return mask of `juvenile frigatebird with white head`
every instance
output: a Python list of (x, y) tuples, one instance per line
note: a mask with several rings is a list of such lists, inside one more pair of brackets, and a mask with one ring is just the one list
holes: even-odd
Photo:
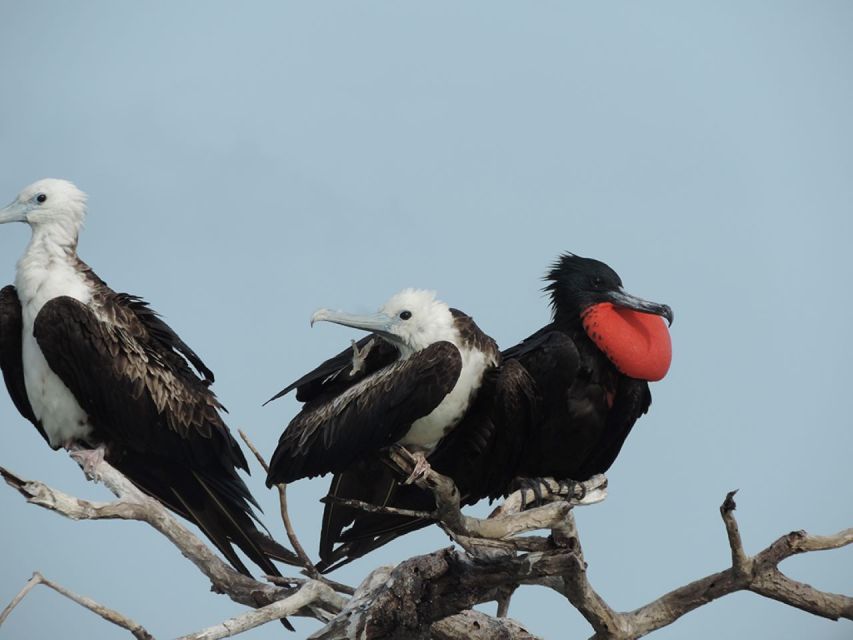
[(53, 449), (77, 450), (90, 470), (101, 455), (147, 493), (200, 527), (233, 565), (242, 572), (249, 573), (232, 546), (236, 545), (267, 573), (278, 573), (269, 557), (291, 561), (295, 558), (256, 527), (252, 505), (257, 506), (237, 469), (248, 470), (246, 460), (219, 413), (224, 409), (210, 388), (215, 377), (193, 350), (140, 298), (111, 290), (77, 255), (78, 236), (86, 214), (86, 195), (67, 180), (43, 179), (25, 188), (10, 205), (0, 210), (0, 223), (23, 222), (31, 226), (32, 238), (17, 267), (15, 283), (0, 290), (0, 364), (9, 394), (20, 413), (30, 421)]
[(278, 397), (310, 380), (318, 380), (325, 391), (309, 402), (287, 427), (271, 460), (268, 484), (293, 481), (300, 478), (343, 471), (360, 459), (396, 444), (408, 448), (420, 460), (413, 475), (424, 471), (426, 457), (461, 420), (475, 395), (487, 370), (497, 364), (498, 348), (494, 341), (480, 330), (470, 317), (438, 300), (432, 291), (406, 289), (393, 296), (375, 315), (358, 315), (322, 309), (314, 313), (311, 322), (327, 321), (372, 332), (373, 336), (354, 345), (352, 363), (342, 368), (337, 360), (328, 362), (274, 396)]

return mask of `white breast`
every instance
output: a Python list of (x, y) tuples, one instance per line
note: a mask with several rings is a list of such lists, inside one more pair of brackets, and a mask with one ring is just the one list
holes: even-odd
[(26, 391), (35, 415), (41, 423), (53, 447), (58, 447), (75, 439), (87, 440), (91, 433), (88, 417), (65, 384), (50, 368), (33, 335), (33, 324), (38, 313), (47, 301), (58, 296), (69, 296), (88, 304), (91, 297), (90, 289), (82, 275), (71, 264), (67, 256), (55, 256), (36, 246), (31, 245), (27, 252), (19, 262), (16, 277), (16, 286), (22, 307), (23, 324), (22, 353)]
[(456, 384), (451, 391), (431, 413), (413, 422), (409, 430), (399, 443), (417, 450), (431, 451), (437, 444), (463, 417), (481, 383), (483, 375), (487, 367), (494, 364), (484, 353), (478, 350), (464, 348), (459, 350), (462, 360), (462, 367)]

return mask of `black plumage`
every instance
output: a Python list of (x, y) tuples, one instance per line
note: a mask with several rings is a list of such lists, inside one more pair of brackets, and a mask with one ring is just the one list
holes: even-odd
[[(78, 264), (95, 292), (89, 306), (65, 295), (47, 301), (36, 316), (32, 332), (51, 370), (63, 381), (87, 415), (93, 430), (89, 440), (76, 444), (86, 447), (105, 446), (105, 459), (143, 490), (183, 517), (198, 525), (235, 568), (248, 575), (249, 571), (231, 545), (236, 545), (266, 573), (278, 574), (270, 557), (293, 563), (297, 558), (258, 528), (252, 506), (258, 506), (237, 471), (249, 471), (246, 459), (220, 416), (222, 407), (209, 387), (214, 376), (195, 353), (140, 298), (113, 292), (82, 263)], [(0, 360), (7, 389), (19, 412), (48, 439), (30, 404), (25, 387), (21, 345), (23, 326), (20, 302), (14, 286), (0, 290)]]
[(610, 468), (637, 419), (648, 411), (652, 399), (647, 381), (630, 377), (622, 373), (591, 338), (583, 324), (583, 314), (594, 305), (604, 303), (662, 316), (672, 321), (672, 312), (668, 306), (650, 302), (628, 295), (622, 289), (621, 279), (609, 266), (599, 261), (566, 253), (557, 260), (547, 277), (553, 315), (552, 322), (502, 354), (505, 359), (519, 361), (534, 379), (541, 399), (539, 407), (540, 420), (526, 443), (516, 474), (523, 477), (551, 477), (581, 481)]

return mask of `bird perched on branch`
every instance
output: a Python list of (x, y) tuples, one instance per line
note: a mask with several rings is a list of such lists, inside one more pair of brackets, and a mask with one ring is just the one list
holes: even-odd
[(648, 411), (651, 401), (648, 382), (662, 379), (668, 371), (671, 360), (671, 341), (664, 319), (671, 324), (673, 316), (670, 306), (641, 299), (625, 292), (619, 275), (604, 262), (567, 253), (558, 258), (547, 275), (553, 318), (551, 322), (517, 345), (504, 351), (503, 358), (521, 363), (535, 381), (540, 400), (538, 407), (540, 419), (528, 438), (517, 471), (520, 477), (552, 477), (562, 480), (583, 481), (610, 468), (637, 419)]
[(259, 529), (252, 506), (258, 506), (237, 470), (249, 471), (246, 459), (220, 415), (223, 408), (210, 388), (215, 378), (196, 353), (140, 298), (111, 290), (77, 255), (78, 236), (86, 213), (86, 195), (66, 180), (44, 179), (25, 188), (10, 205), (0, 210), (0, 223), (25, 222), (32, 228), (32, 239), (18, 263), (15, 283), (0, 290), (0, 364), (8, 391), (19, 413), (31, 422), (51, 447), (76, 451), (90, 471), (99, 459), (105, 459), (145, 492), (199, 527), (235, 568), (245, 574), (250, 573), (234, 549), (235, 545), (267, 574), (279, 574), (270, 557), (296, 564), (296, 557)]
[[(326, 569), (342, 558), (352, 559), (377, 546), (372, 540), (363, 545), (358, 542), (333, 550), (335, 542), (349, 542), (342, 533), (354, 520), (358, 525), (367, 514), (339, 503), (342, 498), (382, 505), (413, 502), (412, 508), (430, 508), (433, 496), (396, 476), (383, 461), (382, 450), (393, 445), (402, 445), (420, 457), (420, 470), (427, 460), (440, 472), (454, 474), (464, 499), (495, 495), (509, 480), (501, 467), (473, 467), (474, 461), (488, 461), (487, 451), (501, 450), (500, 458), (517, 455), (520, 443), (501, 437), (504, 433), (515, 436), (521, 433), (496, 428), (496, 414), (515, 419), (518, 424), (529, 422), (532, 383), (521, 367), (501, 368), (497, 345), (465, 314), (435, 299), (433, 292), (409, 289), (396, 294), (373, 316), (357, 316), (323, 309), (315, 313), (311, 322), (328, 321), (373, 332), (282, 390), (274, 399), (296, 389), (296, 398), (306, 404), (285, 430), (271, 462), (268, 485), (331, 472), (335, 473), (326, 502), (320, 546), (321, 569)], [(391, 538), (429, 523), (375, 513), (370, 522)], [(447, 441), (454, 455), (435, 455), (436, 448), (445, 450)]]

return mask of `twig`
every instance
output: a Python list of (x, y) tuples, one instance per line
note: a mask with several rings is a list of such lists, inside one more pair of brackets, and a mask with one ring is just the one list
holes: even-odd
[[(75, 520), (121, 519), (142, 521), (153, 527), (173, 543), (211, 582), (213, 591), (225, 594), (236, 602), (253, 608), (271, 603), (289, 595), (290, 591), (243, 576), (226, 563), (179, 522), (158, 502), (142, 493), (126, 478), (105, 460), (96, 464), (95, 471), (105, 486), (120, 499), (109, 503), (95, 503), (71, 496), (38, 481), (28, 481), (1, 467), (0, 474), (6, 482), (24, 496), (28, 502)], [(310, 615), (310, 612), (302, 612), (298, 615)]]
[[(300, 543), (290, 520), (287, 503), (286, 484), (281, 483), (276, 485), (279, 495), (281, 517), (289, 540), (307, 573), (314, 579), (321, 579), (322, 577), (320, 573)], [(243, 440), (255, 456), (259, 463), (267, 474), (269, 473), (269, 466), (263, 457), (243, 430), (239, 428), (238, 432)]]
[(720, 508), (720, 512), (725, 525), (731, 551), (732, 561), (732, 566), (736, 574), (740, 577), (749, 575), (752, 570), (752, 564), (750, 559), (745, 552), (742, 543), (737, 522), (734, 516), (734, 512), (736, 505), (734, 497), (738, 490), (728, 492)]
[(34, 573), (21, 590), (13, 599), (9, 604), (0, 614), (0, 627), (12, 611), (26, 596), (29, 592), (31, 590), (41, 582), (40, 578), (40, 574)]
[[(264, 578), (275, 584), (282, 586), (287, 586), (293, 584), (300, 585), (305, 584), (315, 579), (312, 578), (300, 577), (289, 577), (265, 575)], [(335, 591), (342, 594), (351, 595), (355, 594), (355, 589), (348, 585), (332, 580), (327, 577), (323, 576), (321, 582), (327, 585)]]
[(133, 636), (139, 640), (154, 640), (153, 636), (139, 624), (124, 615), (101, 604), (88, 597), (81, 596), (44, 577), (41, 573), (35, 572), (25, 586), (0, 615), (0, 626), (11, 611), (37, 584), (42, 584), (48, 587), (113, 624), (130, 631)]
[(325, 502), (333, 502), (341, 505), (371, 513), (391, 514), (414, 518), (433, 520), (437, 520), (437, 514), (433, 512), (422, 511), (375, 505), (361, 500), (342, 498), (337, 496), (327, 495), (320, 501)]
[(823, 592), (809, 585), (795, 581), (782, 574), (777, 565), (783, 560), (793, 555), (810, 551), (834, 549), (853, 543), (853, 529), (848, 529), (831, 536), (812, 536), (802, 531), (790, 533), (776, 540), (764, 550), (751, 558), (745, 554), (734, 513), (733, 491), (727, 495), (720, 510), (727, 532), (732, 558), (732, 567), (673, 590), (650, 603), (631, 612), (614, 613), (587, 581), (584, 568), (580, 565), (566, 575), (562, 584), (558, 581), (551, 581), (548, 585), (564, 594), (584, 615), (596, 631), (596, 640), (633, 640), (672, 623), (687, 613), (707, 603), (737, 591), (748, 590), (823, 617), (835, 620), (842, 618), (853, 620), (853, 597)]
[(191, 634), (183, 636), (177, 640), (218, 640), (236, 635), (275, 620), (285, 617), (294, 615), (299, 611), (311, 605), (315, 602), (337, 597), (328, 586), (318, 581), (311, 580), (298, 589), (295, 593), (285, 598), (255, 610), (250, 611), (229, 619), (221, 623)]

